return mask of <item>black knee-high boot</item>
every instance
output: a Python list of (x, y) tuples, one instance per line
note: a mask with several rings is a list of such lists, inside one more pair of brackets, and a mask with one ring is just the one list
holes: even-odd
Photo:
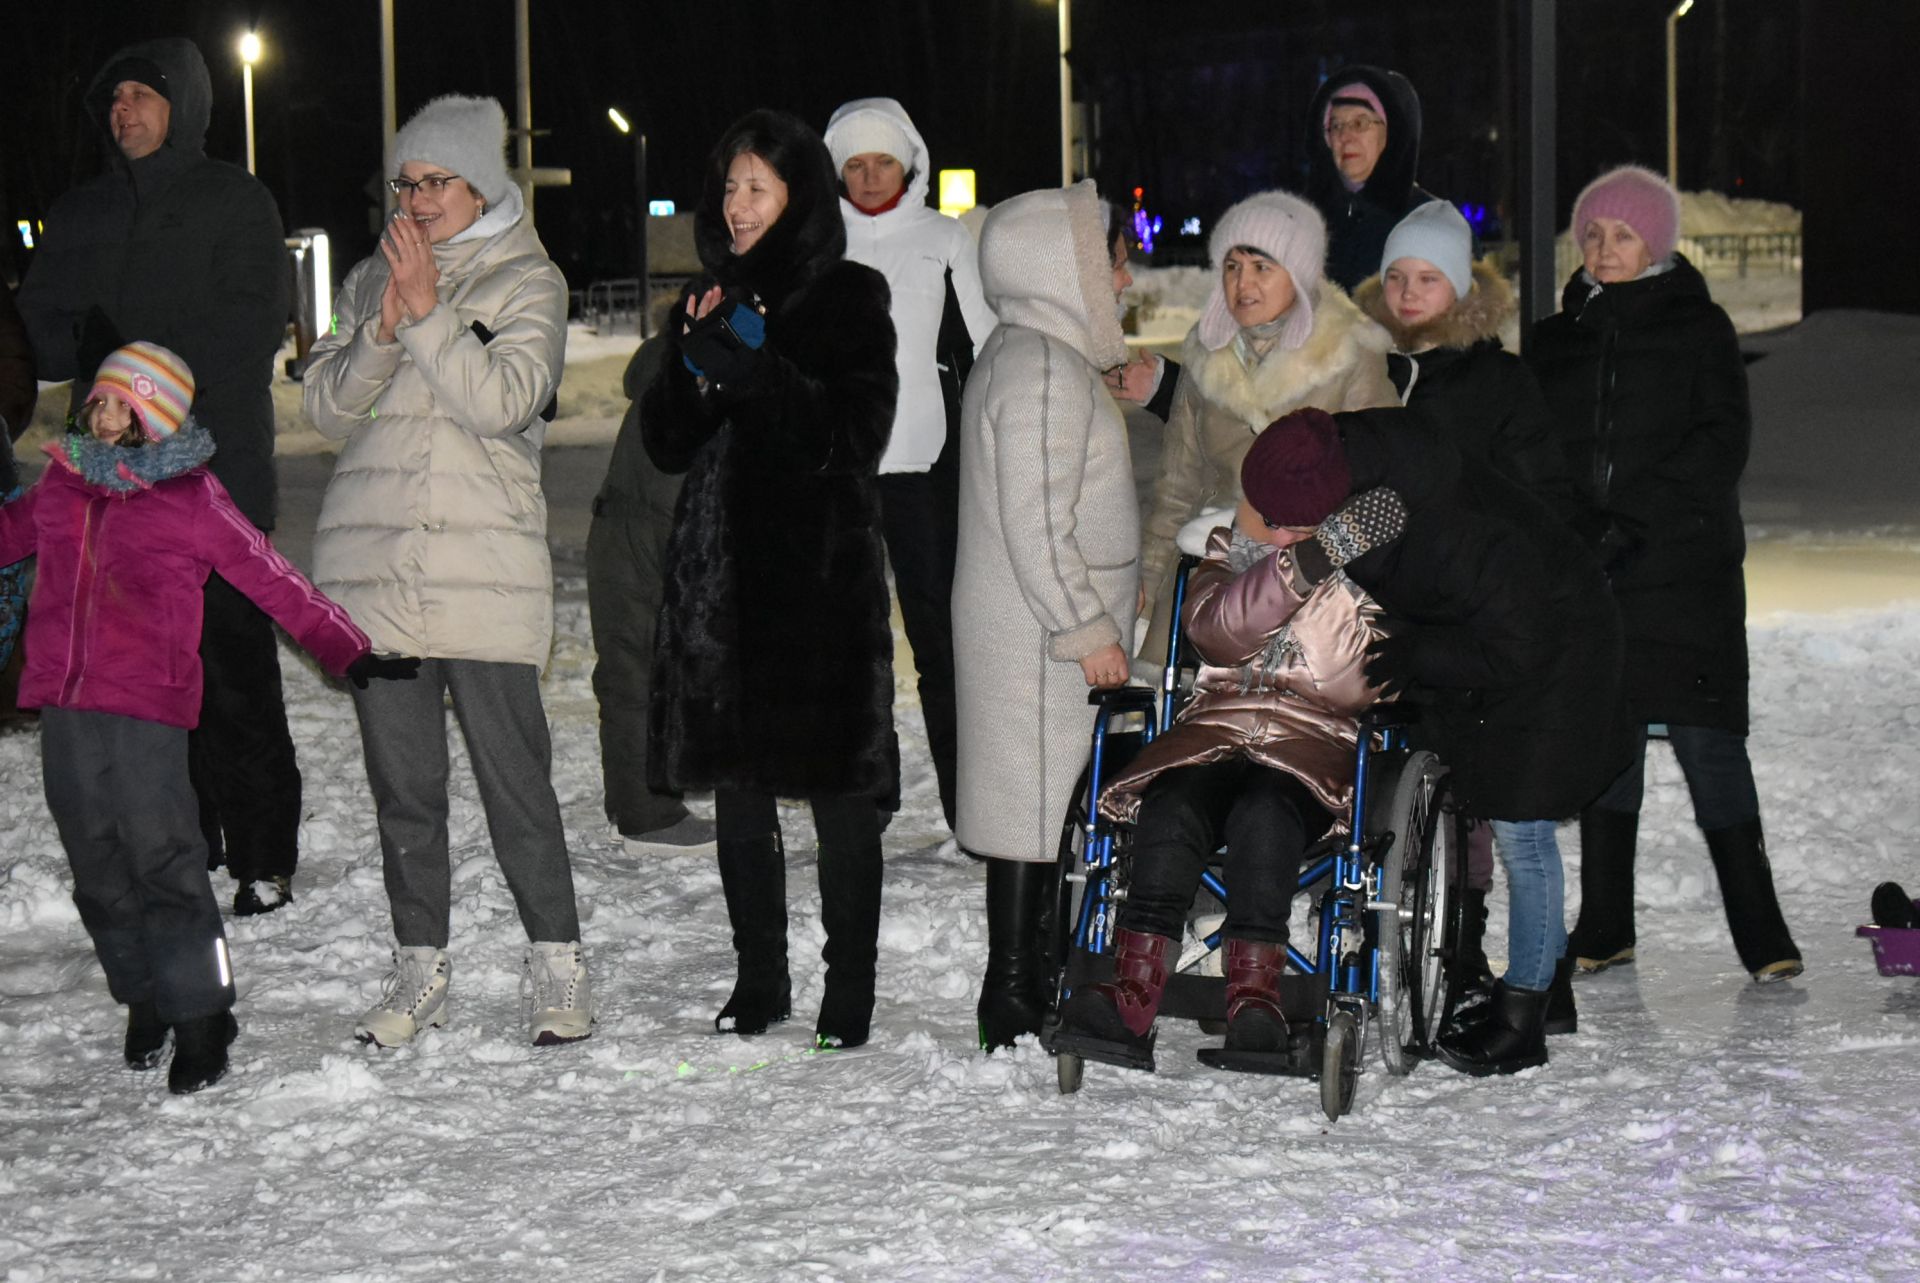
[(1568, 939), (1567, 955), (1574, 959), (1577, 971), (1592, 972), (1633, 961), (1635, 942), (1634, 915), (1634, 863), (1639, 813), (1614, 811), (1591, 807), (1581, 814), (1581, 905), (1578, 920)]
[(850, 1048), (867, 1043), (875, 999), (878, 935), (884, 867), (878, 831), (869, 838), (822, 840), (819, 852), (818, 872), (826, 940), (822, 956), (827, 965), (824, 996), (816, 1027), (817, 1045)]
[(1803, 972), (1801, 957), (1781, 912), (1773, 882), (1761, 822), (1757, 819), (1704, 833), (1720, 885), (1726, 914), (1740, 961), (1756, 981), (1765, 982), (1790, 978)]
[(746, 839), (720, 839), (716, 848), (737, 960), (737, 977), (734, 991), (715, 1020), (715, 1030), (747, 1036), (764, 1033), (770, 1025), (789, 1018), (791, 994), (787, 952), (787, 915), (784, 854), (778, 831)]
[(1038, 1034), (1053, 996), (1046, 989), (1045, 945), (1039, 929), (1056, 886), (1057, 868), (1053, 863), (990, 858), (985, 860), (988, 940), (988, 957), (977, 1007), (978, 1037), (983, 1051), (1011, 1047), (1021, 1034)]

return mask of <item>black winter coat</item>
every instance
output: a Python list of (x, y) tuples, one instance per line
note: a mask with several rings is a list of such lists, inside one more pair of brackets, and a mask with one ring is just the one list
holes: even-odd
[(892, 722), (892, 638), (874, 477), (894, 420), (897, 386), (889, 289), (878, 271), (843, 260), (845, 236), (830, 156), (816, 135), (790, 116), (756, 112), (739, 126), (771, 131), (788, 149), (789, 205), (746, 255), (733, 256), (720, 214), (724, 158), (711, 168), (695, 230), (704, 263), (722, 285), (755, 292), (767, 307), (765, 342), (749, 375), (702, 391), (682, 358), (680, 309), (670, 319), (662, 372), (646, 392), (639, 416), (648, 453), (663, 471), (686, 473), (668, 546), (664, 603), (658, 627), (650, 724), (650, 773), (656, 788), (750, 790), (792, 797), (861, 794), (895, 797), (898, 757)]
[[(1363, 281), (1381, 271), (1381, 257), (1389, 232), (1412, 210), (1437, 198), (1416, 184), (1422, 126), (1420, 98), (1409, 81), (1399, 73), (1365, 65), (1352, 65), (1330, 75), (1313, 98), (1308, 115), (1311, 135), (1307, 194), (1326, 220), (1328, 235), (1326, 275), (1350, 293)], [(1373, 90), (1385, 110), (1389, 137), (1372, 174), (1358, 191), (1348, 191), (1322, 133), (1322, 122), (1335, 89), (1359, 81)]]
[(1406, 646), (1400, 669), (1412, 681), (1407, 695), (1427, 710), (1414, 738), (1434, 748), (1451, 769), (1459, 802), (1476, 818), (1521, 821), (1565, 818), (1582, 810), (1628, 763), (1630, 750), (1619, 702), (1620, 629), (1603, 577), (1579, 540), (1549, 509), (1496, 472), (1463, 459), (1443, 435), (1419, 416), (1391, 409), (1338, 414), (1356, 490), (1391, 485), (1407, 503), (1408, 519), (1402, 538), (1347, 565), (1347, 573), (1388, 612)]
[(147, 339), (177, 352), (193, 372), (197, 386), (194, 414), (218, 444), (210, 466), (250, 522), (271, 530), (275, 517), (273, 362), (288, 324), (291, 271), (279, 210), (265, 187), (240, 167), (207, 158), (203, 149), (211, 102), (208, 70), (197, 48), (186, 39), (168, 38), (130, 46), (110, 57), (86, 93), (86, 106), (104, 132), (113, 85), (103, 83), (106, 73), (126, 56), (153, 61), (168, 77), (172, 112), (167, 141), (153, 155), (129, 163), (107, 135), (108, 171), (59, 198), (47, 215), (45, 236), (18, 295), (43, 380), (73, 380), (71, 408), (80, 409), (100, 361), (121, 343)]
[(1563, 311), (1535, 325), (1527, 354), (1562, 430), (1570, 469), (1581, 498), (1575, 521), (1607, 570), (1626, 635), (1625, 692), (1635, 720), (1746, 731), (1748, 724), (1748, 663), (1745, 626), (1744, 534), (1737, 489), (1748, 455), (1751, 428), (1745, 371), (1733, 326), (1696, 269), (1676, 254), (1672, 271), (1601, 289), (1576, 274), (1563, 293)]
[(37, 398), (37, 384), (34, 359), (27, 332), (14, 303), (11, 291), (0, 285), (0, 418), (6, 421), (6, 432), (0, 438), (0, 498), (11, 492), (17, 483), (17, 470), (13, 454), (13, 443), (28, 427)]

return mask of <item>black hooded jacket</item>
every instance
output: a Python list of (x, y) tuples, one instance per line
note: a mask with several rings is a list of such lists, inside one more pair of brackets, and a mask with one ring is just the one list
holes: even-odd
[(1737, 492), (1752, 436), (1746, 375), (1734, 327), (1697, 270), (1677, 254), (1671, 271), (1601, 288), (1577, 272), (1564, 290), (1562, 310), (1534, 326), (1527, 357), (1564, 434), (1570, 471), (1582, 497), (1576, 520), (1607, 569), (1626, 633), (1626, 692), (1638, 720), (1747, 731), (1749, 670), (1745, 631), (1744, 530)]
[[(1337, 71), (1322, 84), (1308, 111), (1312, 135), (1307, 194), (1326, 220), (1328, 232), (1327, 276), (1349, 292), (1382, 268), (1380, 260), (1388, 234), (1408, 212), (1437, 198), (1416, 184), (1422, 129), (1421, 101), (1410, 82), (1401, 74), (1366, 65), (1353, 65)], [(1388, 133), (1386, 145), (1371, 175), (1358, 191), (1348, 191), (1321, 133), (1323, 119), (1337, 88), (1357, 82), (1367, 84), (1385, 108)]]
[(1457, 798), (1476, 818), (1520, 821), (1564, 818), (1578, 813), (1626, 766), (1630, 749), (1619, 696), (1621, 629), (1602, 574), (1580, 541), (1546, 506), (1494, 469), (1459, 454), (1444, 432), (1424, 416), (1397, 409), (1337, 413), (1356, 492), (1387, 484), (1401, 494), (1409, 515), (1401, 538), (1348, 564), (1346, 573), (1382, 605), (1405, 647), (1399, 669), (1427, 714), (1413, 734), (1438, 752), (1453, 772)]
[[(271, 368), (289, 319), (291, 276), (280, 213), (268, 190), (242, 168), (208, 158), (203, 151), (211, 100), (209, 72), (199, 51), (188, 39), (167, 38), (129, 46), (110, 57), (87, 89), (85, 106), (100, 126), (109, 161), (106, 172), (61, 196), (47, 215), (45, 236), (18, 296), (43, 380), (73, 380), (71, 408), (80, 409), (100, 361), (121, 343), (147, 339), (183, 357), (196, 379), (195, 417), (210, 430), (218, 448), (209, 465), (246, 516), (262, 529), (272, 529), (276, 506)], [(146, 59), (165, 74), (171, 109), (168, 138), (156, 153), (129, 163), (112, 140), (107, 114), (115, 86), (106, 77), (127, 58)]]
[[(649, 770), (656, 788), (753, 790), (791, 797), (864, 794), (890, 799), (897, 789), (898, 757), (892, 729), (892, 640), (874, 476), (893, 423), (898, 388), (889, 289), (881, 273), (844, 259), (845, 233), (831, 157), (817, 134), (791, 115), (761, 111), (738, 121), (713, 154), (696, 223), (696, 243), (710, 278), (693, 285), (669, 319), (661, 372), (644, 393), (639, 418), (647, 452), (663, 472), (686, 473), (666, 554), (666, 582), (654, 663)], [(684, 359), (682, 328), (687, 304), (715, 281), (765, 305), (765, 339), (747, 372), (703, 389)], [(725, 173), (736, 138), (759, 137), (773, 155), (761, 155), (788, 184), (788, 204), (747, 253), (735, 256), (722, 213)]]

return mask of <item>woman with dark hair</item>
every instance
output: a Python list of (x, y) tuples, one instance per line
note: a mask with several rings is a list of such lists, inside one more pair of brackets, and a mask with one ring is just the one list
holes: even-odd
[(880, 273), (843, 259), (846, 239), (831, 156), (817, 133), (787, 114), (756, 110), (732, 125), (711, 155), (695, 226), (697, 248), (708, 275), (691, 285), (671, 318), (661, 370), (643, 396), (640, 415), (646, 450), (663, 472), (686, 474), (668, 547), (654, 667), (649, 766), (657, 787), (714, 792), (720, 869), (738, 963), (737, 984), (714, 1022), (718, 1031), (755, 1035), (790, 1015), (785, 864), (775, 797), (807, 797), (816, 829), (827, 973), (815, 1035), (822, 1046), (852, 1047), (867, 1042), (874, 998), (882, 872), (881, 805), (893, 793), (898, 767), (892, 724), (892, 645), (875, 476), (894, 418), (898, 385), (888, 288)]
[[(1131, 356), (1125, 363), (1103, 372), (1103, 379), (1116, 398), (1138, 404), (1163, 422), (1168, 421), (1181, 374), (1180, 363), (1158, 353), (1142, 352)], [(1117, 205), (1108, 204), (1107, 240), (1115, 265), (1125, 262), (1134, 239), (1125, 209)], [(1121, 302), (1120, 307), (1124, 316), (1125, 306)]]

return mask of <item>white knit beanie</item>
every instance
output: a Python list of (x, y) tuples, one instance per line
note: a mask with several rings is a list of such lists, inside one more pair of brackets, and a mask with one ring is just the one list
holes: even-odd
[(904, 130), (896, 123), (877, 111), (858, 111), (830, 125), (825, 137), (837, 173), (852, 156), (879, 152), (894, 157), (905, 170), (913, 167), (914, 149)]
[(395, 166), (415, 161), (441, 166), (465, 180), (489, 205), (501, 201), (511, 183), (505, 163), (507, 120), (501, 104), (493, 98), (450, 95), (431, 100), (414, 114), (395, 136)]
[(1441, 271), (1453, 287), (1457, 299), (1466, 299), (1471, 287), (1472, 249), (1472, 231), (1464, 217), (1450, 201), (1434, 200), (1417, 207), (1396, 225), (1385, 242), (1380, 267), (1382, 277), (1395, 261), (1404, 258), (1423, 260)]
[(1327, 234), (1322, 216), (1310, 203), (1280, 190), (1254, 194), (1230, 208), (1216, 224), (1208, 245), (1216, 279), (1198, 328), (1200, 340), (1209, 351), (1222, 349), (1232, 342), (1239, 328), (1228, 307), (1219, 273), (1229, 252), (1240, 245), (1254, 249), (1282, 266), (1291, 278), (1297, 300), (1286, 314), (1279, 346), (1294, 350), (1304, 345), (1313, 328), (1313, 299), (1324, 273)]

